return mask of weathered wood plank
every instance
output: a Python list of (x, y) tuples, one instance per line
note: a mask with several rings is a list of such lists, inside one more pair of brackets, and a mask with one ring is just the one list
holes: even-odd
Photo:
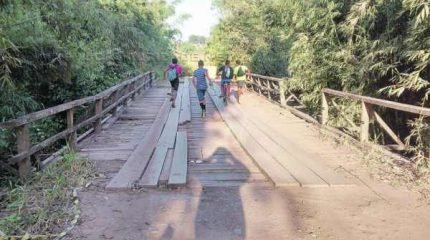
[(159, 179), (166, 157), (168, 150), (168, 148), (164, 146), (161, 146), (157, 147), (150, 162), (141, 179), (139, 182), (139, 186), (144, 187), (154, 188), (158, 186)]
[(250, 134), (267, 152), (269, 154), (281, 165), (299, 182), (301, 186), (328, 186), (328, 183), (323, 180), (323, 179), (301, 162), (301, 159), (296, 158), (288, 151), (280, 146), (273, 140), (272, 135), (275, 133), (268, 134), (264, 131), (260, 129), (260, 125), (264, 125), (264, 123), (255, 124), (248, 118), (243, 116), (244, 112), (235, 105), (231, 104), (228, 111), (235, 117)]
[(188, 78), (184, 83), (182, 94), (181, 110), (180, 114), (179, 123), (181, 125), (185, 124), (191, 121), (191, 111), (190, 92), (190, 81)]
[(250, 134), (231, 114), (218, 97), (220, 92), (213, 89), (209, 89), (209, 94), (219, 111), (222, 117), (246, 151), (252, 156), (254, 160), (259, 166), (268, 176), (275, 185), (276, 186), (298, 186), (299, 184), (294, 177), (277, 162)]
[[(259, 128), (263, 132), (276, 144), (285, 150), (289, 154), (283, 158), (276, 158), (280, 161), (294, 159), (314, 172), (319, 177), (331, 186), (340, 186), (351, 185), (352, 183), (342, 175), (337, 173), (329, 168), (315, 161), (316, 159), (322, 157), (319, 155), (311, 155), (306, 147), (298, 142), (297, 143), (297, 138), (291, 136), (291, 129), (284, 129), (282, 126), (282, 119), (277, 119), (275, 123), (269, 124), (262, 124), (267, 123), (270, 116), (263, 115), (264, 111), (250, 107), (249, 109), (245, 109), (241, 112), (246, 118), (255, 123), (255, 127)], [(338, 155), (339, 151), (337, 151)]]
[(162, 171), (160, 175), (159, 182), (159, 186), (165, 186), (167, 185), (170, 173), (170, 171), (173, 159), (174, 151), (174, 149), (173, 148), (169, 148), (167, 152), (163, 167)]
[(118, 173), (109, 183), (105, 188), (111, 190), (120, 189), (128, 189), (132, 188), (134, 184), (138, 181), (146, 168), (152, 154), (169, 115), (169, 103), (167, 99), (166, 99), (149, 131), (142, 141), (133, 152), (125, 164)]
[(379, 114), (372, 109), (371, 112), (371, 113), (375, 119), (384, 131), (396, 142), (401, 149), (405, 149), (406, 147), (404, 143), (402, 141), (394, 132), (382, 118)]
[(187, 176), (187, 164), (188, 158), (187, 149), (187, 136), (186, 132), (181, 131), (177, 133), (175, 149), (168, 182), (168, 186), (172, 186), (176, 187), (179, 186), (183, 186), (186, 184)]
[(180, 85), (178, 90), (178, 94), (176, 100), (176, 107), (171, 109), (166, 125), (163, 131), (158, 144), (156, 145), (159, 146), (165, 146), (168, 148), (173, 148), (174, 146), (176, 133), (178, 128), (179, 115), (182, 98), (182, 85)]

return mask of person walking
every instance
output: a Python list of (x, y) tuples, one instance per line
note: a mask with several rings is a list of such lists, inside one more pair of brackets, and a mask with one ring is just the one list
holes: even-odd
[(230, 61), (226, 59), (225, 64), (225, 65), (219, 68), (218, 71), (218, 76), (222, 75), (221, 76), (221, 96), (219, 97), (223, 97), (224, 103), (228, 102), (227, 101), (227, 99), (230, 95), (231, 82), (233, 78), (233, 69), (230, 65)]
[(202, 111), (201, 113), (201, 117), (205, 117), (206, 115), (206, 101), (205, 97), (208, 86), (206, 79), (209, 81), (209, 85), (212, 86), (212, 80), (209, 76), (208, 74), (208, 70), (204, 67), (204, 63), (201, 59), (198, 62), (198, 67), (199, 68), (194, 71), (192, 80), (193, 84), (196, 89), (199, 102)]
[(246, 75), (250, 73), (250, 72), (247, 66), (243, 65), (242, 65), (240, 60), (237, 60), (236, 62), (236, 66), (234, 69), (234, 78), (237, 84), (238, 91), (237, 92), (237, 102), (240, 103), (240, 95), (244, 94), (243, 93), (243, 88), (246, 87)]
[(182, 66), (178, 64), (178, 62), (177, 58), (172, 58), (172, 63), (167, 66), (164, 72), (164, 79), (170, 80), (169, 81), (171, 85), (171, 97), (170, 101), (172, 102), (172, 108), (175, 108), (175, 102), (178, 89), (179, 85), (179, 78), (182, 74), (183, 70)]

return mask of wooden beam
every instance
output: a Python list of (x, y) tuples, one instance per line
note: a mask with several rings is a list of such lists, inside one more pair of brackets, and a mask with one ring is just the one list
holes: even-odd
[(370, 114), (372, 111), (372, 106), (362, 101), (361, 104), (361, 121), (360, 140), (362, 142), (368, 142), (369, 140), (369, 132)]
[(102, 112), (103, 108), (103, 99), (100, 99), (96, 101), (95, 108), (95, 115), (98, 116), (99, 116), (96, 120), (94, 127), (95, 131), (95, 133), (100, 133), (102, 129), (101, 122), (102, 119), (100, 118), (103, 116), (100, 116)]
[[(77, 135), (76, 131), (74, 131), (69, 135), (68, 140), (69, 147), (73, 150), (76, 150), (77, 144)], [(67, 128), (70, 129), (74, 127), (74, 109), (72, 108), (67, 111)]]
[(363, 96), (335, 90), (329, 89), (323, 89), (323, 92), (329, 94), (348, 98), (364, 102), (370, 104), (389, 108), (401, 111), (417, 114), (419, 115), (430, 116), (430, 108), (419, 107), (417, 106), (407, 104), (399, 103), (391, 101), (379, 99), (371, 97)]
[(402, 141), (392, 130), (388, 125), (381, 117), (379, 114), (372, 109), (372, 112), (371, 112), (375, 118), (376, 121), (387, 134), (398, 144), (400, 148), (405, 149), (406, 147), (404, 143)]
[(150, 161), (148, 166), (139, 182), (139, 186), (143, 187), (152, 188), (156, 188), (158, 185), (159, 180), (165, 161), (168, 150), (168, 148), (164, 146), (160, 146), (156, 148), (154, 153)]
[(187, 133), (183, 131), (178, 131), (176, 137), (176, 141), (172, 163), (168, 182), (168, 186), (176, 187), (180, 186), (184, 186), (186, 184), (187, 176), (188, 154)]
[(169, 115), (170, 102), (166, 99), (156, 117), (153, 123), (140, 144), (136, 148), (130, 156), (128, 160), (114, 178), (110, 181), (105, 189), (112, 190), (131, 189), (140, 179), (145, 170), (152, 155), (156, 146)]
[(337, 104), (334, 99), (331, 99), (331, 102), (333, 106), (337, 109), (340, 114), (340, 116), (344, 118), (351, 126), (353, 131), (360, 132), (359, 127), (355, 125), (355, 123), (351, 120), (342, 112), (340, 108)]
[(326, 94), (323, 91), (321, 94), (321, 100), (322, 108), (321, 119), (321, 123), (322, 125), (326, 125), (328, 121), (329, 117), (329, 107)]
[[(28, 125), (24, 125), (19, 127), (18, 127), (16, 132), (17, 140), (17, 148), (18, 154), (29, 151), (31, 145)], [(18, 162), (18, 169), (20, 178), (25, 179), (30, 175), (31, 171), (31, 160), (30, 156), (26, 156), (22, 161)]]

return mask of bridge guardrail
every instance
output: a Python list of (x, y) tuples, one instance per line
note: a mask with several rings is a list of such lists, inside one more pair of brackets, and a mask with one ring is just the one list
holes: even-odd
[[(374, 106), (378, 106), (424, 116), (430, 116), (430, 108), (421, 107), (408, 104), (400, 103), (376, 98), (354, 94), (349, 93), (326, 88), (323, 88), (321, 96), (322, 111), (321, 114), (321, 124), (326, 125), (329, 119), (329, 101), (332, 96), (347, 98), (361, 102), (361, 113), (360, 136), (360, 142), (369, 142), (369, 129), (370, 121), (374, 120), (382, 129), (396, 144), (394, 148), (398, 150), (404, 150), (406, 146), (400, 138), (394, 132), (378, 113), (374, 110)], [(331, 104), (336, 108), (339, 108), (332, 98)]]
[[(252, 89), (260, 95), (266, 96), (269, 100), (277, 102), (283, 106), (286, 106), (288, 101), (294, 100), (302, 106), (303, 105), (297, 96), (287, 90), (285, 86), (285, 82), (288, 79), (284, 79), (272, 77), (251, 73), (252, 74), (247, 74), (247, 78), (246, 82), (249, 87), (250, 85)], [(290, 96), (285, 96), (287, 92)]]
[[(321, 99), (322, 107), (320, 122), (303, 112), (296, 109), (304, 107), (300, 99), (286, 88), (285, 83), (288, 79), (275, 78), (256, 74), (247, 74), (247, 85), (254, 91), (260, 95), (267, 97), (271, 101), (276, 102), (282, 106), (287, 108), (295, 114), (311, 122), (320, 124), (327, 126), (329, 118), (329, 104), (339, 110), (341, 110), (332, 97), (340, 97), (360, 101), (362, 106), (360, 127), (351, 120), (346, 118), (347, 122), (354, 128), (352, 129), (360, 135), (359, 140), (363, 143), (369, 142), (369, 126), (371, 121), (378, 123), (381, 128), (395, 143), (394, 145), (385, 145), (389, 148), (399, 150), (404, 150), (406, 145), (389, 126), (378, 113), (374, 110), (373, 106), (378, 106), (424, 116), (430, 116), (430, 108), (427, 108), (406, 104), (365, 96), (358, 95), (349, 93), (326, 88), (322, 89), (322, 95)], [(295, 107), (288, 106), (287, 103), (293, 100), (300, 104)]]
[[(130, 100), (135, 98), (139, 94), (148, 87), (151, 87), (154, 79), (154, 72), (147, 72), (128, 80), (122, 82), (98, 94), (66, 103), (22, 116), (16, 119), (0, 123), (0, 128), (10, 129), (14, 129), (16, 133), (16, 138), (17, 154), (8, 159), (7, 163), (11, 165), (18, 164), (18, 173), (20, 177), (27, 177), (31, 171), (31, 156), (40, 151), (52, 145), (59, 140), (66, 139), (71, 148), (75, 150), (77, 143), (77, 131), (94, 123), (93, 129), (96, 134), (101, 131), (103, 117), (110, 113), (115, 117), (118, 112), (118, 108)], [(67, 126), (66, 130), (56, 134), (35, 145), (32, 146), (30, 140), (29, 125), (35, 121), (53, 116), (66, 111)], [(90, 104), (94, 104), (94, 112), (91, 117), (84, 119), (76, 125), (75, 121), (75, 110), (80, 107), (85, 107)]]

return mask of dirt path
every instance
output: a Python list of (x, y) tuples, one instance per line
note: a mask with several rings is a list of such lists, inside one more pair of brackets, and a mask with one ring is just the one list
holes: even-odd
[[(318, 159), (333, 168), (343, 168), (356, 180), (357, 184), (345, 187), (304, 188), (296, 187), (276, 189), (267, 184), (243, 181), (237, 186), (221, 187), (190, 187), (178, 190), (159, 190), (127, 192), (106, 192), (103, 188), (120, 166), (119, 160), (115, 161), (95, 160), (101, 177), (86, 190), (80, 193), (82, 208), (82, 219), (70, 239), (200, 239), (208, 240), (233, 239), (427, 239), (430, 234), (430, 207), (418, 200), (419, 196), (411, 191), (374, 180), (369, 177), (368, 170), (362, 163), (362, 156), (356, 154), (346, 147), (338, 146), (330, 140), (322, 140), (317, 129), (309, 125), (302, 125), (290, 134), (311, 136), (317, 144), (308, 151), (316, 153), (324, 147), (326, 154), (319, 155)], [(257, 106), (273, 116), (286, 114), (267, 102), (251, 99), (246, 100), (248, 96), (242, 99), (244, 110)], [(308, 141), (304, 138), (300, 141)]]

